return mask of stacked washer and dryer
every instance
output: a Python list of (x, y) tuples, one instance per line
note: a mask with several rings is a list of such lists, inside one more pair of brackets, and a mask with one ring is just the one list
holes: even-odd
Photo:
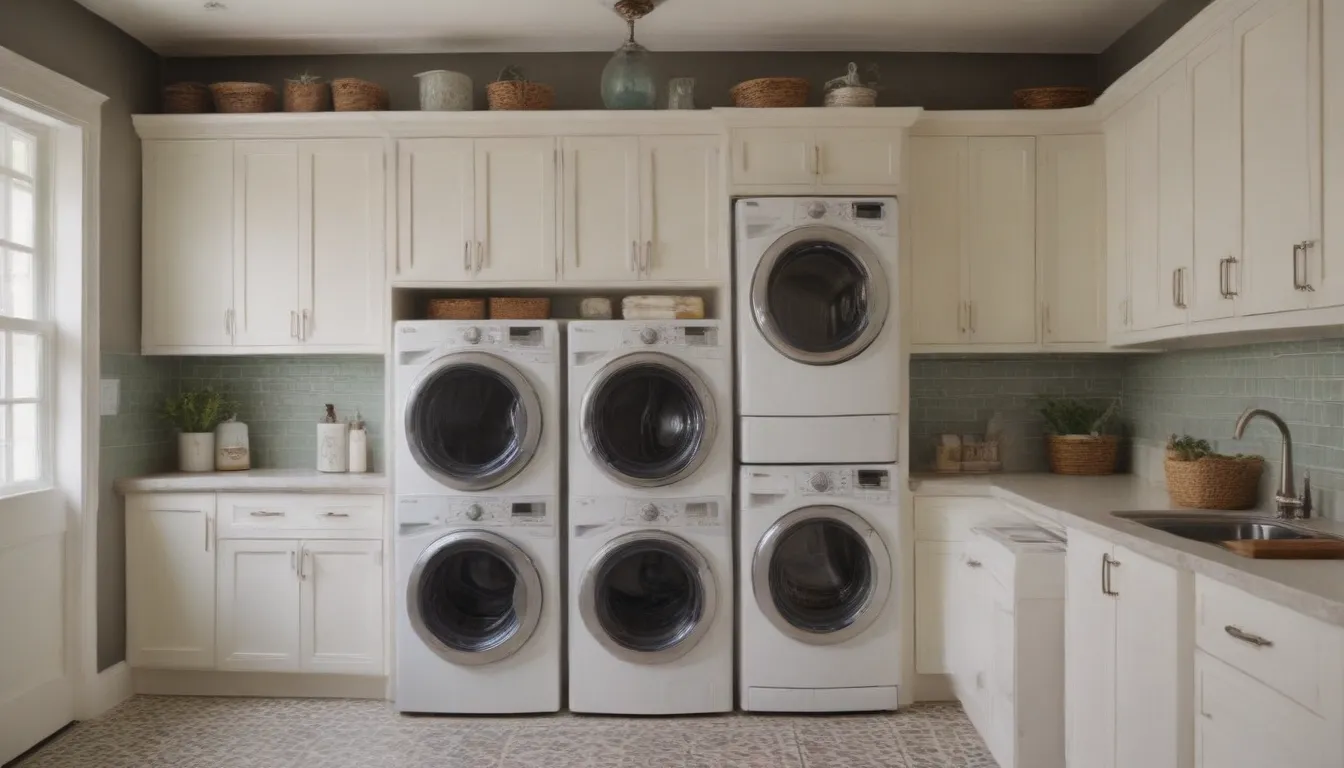
[(894, 198), (765, 198), (738, 200), (735, 205), (735, 275), (740, 423), (739, 532), (739, 690), (743, 710), (824, 712), (897, 709), (900, 683), (899, 541), (898, 434), (901, 371), (898, 320), (898, 214)]

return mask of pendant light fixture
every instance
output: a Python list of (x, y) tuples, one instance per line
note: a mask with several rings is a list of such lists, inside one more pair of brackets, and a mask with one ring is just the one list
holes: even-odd
[(655, 9), (653, 0), (620, 0), (614, 4), (614, 9), (628, 24), (629, 38), (615, 53), (602, 70), (601, 91), (604, 106), (609, 109), (654, 109), (656, 101), (656, 79), (649, 51), (634, 40), (634, 23)]

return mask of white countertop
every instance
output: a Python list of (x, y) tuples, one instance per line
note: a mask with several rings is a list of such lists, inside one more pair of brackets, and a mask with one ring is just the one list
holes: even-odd
[(385, 475), (378, 473), (325, 473), (304, 469), (254, 469), (244, 471), (196, 473), (171, 473), (118, 479), (115, 483), (116, 490), (121, 493), (172, 492), (188, 493), (231, 492), (310, 492), (333, 493), (385, 493), (388, 487), (388, 481)]
[[(1075, 477), (1044, 474), (1009, 474), (972, 476), (915, 476), (910, 483), (915, 496), (988, 496), (998, 498), (1064, 526), (1105, 539), (1158, 562), (1189, 570), (1334, 625), (1344, 627), (1344, 560), (1276, 560), (1243, 558), (1215, 545), (1192, 541), (1114, 516), (1111, 512), (1175, 510), (1165, 490), (1128, 474), (1105, 477)], [(1292, 522), (1336, 535), (1344, 535), (1344, 524), (1324, 518)]]

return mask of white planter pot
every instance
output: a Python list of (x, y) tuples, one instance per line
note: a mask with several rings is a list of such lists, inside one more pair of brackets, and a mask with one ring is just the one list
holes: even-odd
[(215, 470), (215, 433), (180, 433), (178, 437), (179, 461), (179, 470), (185, 472), (209, 472)]
[(419, 82), (421, 111), (470, 111), (472, 107), (473, 88), (471, 79), (466, 74), (442, 70), (435, 70), (415, 75)]

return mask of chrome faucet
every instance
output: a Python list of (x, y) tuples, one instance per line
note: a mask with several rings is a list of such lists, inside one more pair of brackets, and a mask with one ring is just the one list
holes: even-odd
[(1257, 416), (1263, 417), (1272, 422), (1280, 431), (1282, 438), (1282, 447), (1280, 467), (1281, 471), (1279, 487), (1275, 497), (1277, 517), (1281, 519), (1305, 519), (1311, 517), (1312, 505), (1309, 473), (1305, 476), (1303, 495), (1297, 495), (1294, 488), (1294, 473), (1291, 436), (1287, 424), (1276, 414), (1267, 410), (1249, 407), (1238, 419), (1235, 426), (1234, 437), (1238, 440), (1242, 439), (1247, 424)]

